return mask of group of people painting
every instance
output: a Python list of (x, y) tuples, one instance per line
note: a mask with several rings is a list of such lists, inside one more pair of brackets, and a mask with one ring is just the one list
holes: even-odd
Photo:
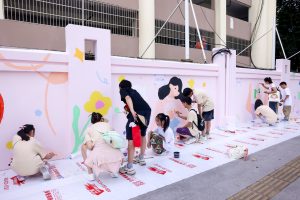
[[(139, 92), (132, 88), (131, 82), (127, 80), (122, 80), (119, 84), (119, 90), (121, 99), (127, 107), (126, 139), (128, 140), (128, 153), (127, 164), (123, 165), (123, 155), (121, 151), (112, 147), (103, 140), (102, 134), (113, 129), (100, 113), (92, 113), (91, 118), (91, 124), (86, 131), (84, 140), (81, 150), (84, 165), (88, 168), (87, 178), (92, 181), (102, 172), (109, 172), (112, 177), (117, 177), (119, 173), (125, 173), (132, 176), (136, 173), (133, 164), (146, 165), (144, 155), (147, 147), (153, 150), (155, 155), (166, 155), (173, 151), (176, 134), (178, 139), (190, 144), (199, 140), (205, 140), (210, 132), (211, 121), (214, 117), (214, 105), (211, 99), (204, 93), (195, 91), (189, 88), (185, 88), (182, 93), (182, 83), (179, 78), (173, 77), (168, 84), (160, 88), (158, 95), (160, 100), (177, 99), (188, 111), (187, 116), (184, 116), (181, 111), (174, 109), (172, 112), (176, 114), (178, 118), (183, 118), (186, 122), (182, 127), (177, 128), (175, 135), (174, 130), (170, 127), (174, 120), (174, 116), (170, 117), (168, 113), (158, 112), (155, 118), (156, 127), (151, 130), (147, 133), (147, 129), (149, 124), (151, 113), (151, 109), (149, 105), (139, 93)], [(49, 172), (49, 166), (46, 161), (55, 156), (54, 152), (47, 153), (35, 138), (35, 129), (33, 125), (28, 124), (23, 126), (13, 139), (13, 158), (10, 164), (11, 168), (18, 174), (20, 179), (27, 176), (42, 173), (44, 180), (51, 179)], [(131, 123), (141, 120), (142, 117), (146, 126), (141, 126), (141, 145), (139, 155), (135, 156), (135, 148), (133, 142)], [(202, 131), (197, 130), (196, 125), (198, 122), (197, 114), (199, 113), (204, 119), (206, 124), (206, 129)], [(192, 108), (192, 103), (197, 103), (198, 112)]]
[(280, 88), (277, 87), (270, 77), (266, 77), (264, 80), (264, 83), (260, 83), (262, 87), (267, 91), (263, 92), (270, 96), (269, 97), (269, 103), (268, 105), (264, 105), (261, 99), (257, 99), (254, 106), (255, 108), (255, 114), (256, 114), (258, 118), (260, 118), (271, 126), (275, 125), (275, 123), (279, 122), (278, 114), (278, 110), (279, 106), (283, 106), (282, 110), (284, 117), (283, 121), (289, 121), (292, 108), (292, 98), (290, 89), (288, 87), (286, 82), (282, 82), (279, 84)]
[[(91, 118), (91, 124), (86, 131), (85, 138), (81, 150), (84, 165), (88, 168), (87, 178), (92, 181), (103, 172), (109, 172), (113, 178), (118, 177), (119, 173), (134, 175), (136, 172), (133, 165), (138, 164), (142, 166), (146, 165), (145, 156), (145, 151), (147, 147), (153, 150), (155, 155), (166, 155), (173, 151), (174, 144), (176, 140), (182, 141), (187, 144), (191, 144), (200, 141), (206, 141), (210, 134), (211, 122), (214, 118), (214, 103), (211, 98), (203, 92), (197, 91), (190, 88), (185, 88), (181, 93), (182, 87), (182, 81), (176, 77), (173, 77), (168, 84), (160, 88), (158, 94), (160, 100), (165, 99), (168, 103), (168, 98), (177, 99), (186, 110), (186, 115), (180, 110), (175, 108), (170, 113), (158, 112), (155, 116), (155, 121), (156, 127), (147, 132), (151, 114), (151, 109), (149, 105), (139, 93), (139, 92), (132, 88), (131, 82), (127, 80), (122, 80), (119, 84), (119, 89), (121, 100), (125, 104), (127, 109), (126, 138), (128, 142), (128, 153), (127, 163), (123, 165), (124, 158), (120, 149), (113, 148), (103, 140), (102, 134), (112, 129), (108, 121), (104, 119), (100, 113), (92, 113)], [(46, 161), (55, 156), (55, 153), (51, 152), (47, 153), (35, 138), (35, 129), (33, 125), (28, 124), (23, 126), (13, 139), (13, 158), (10, 164), (11, 168), (20, 176), (24, 177), (33, 175), (38, 173), (42, 173), (45, 180), (50, 179), (49, 168)], [(276, 102), (270, 101), (268, 105), (263, 105), (262, 101), (258, 99), (255, 103), (255, 111), (256, 115), (270, 125), (274, 125), (278, 119), (277, 114), (279, 105), (283, 103), (284, 120), (288, 121), (291, 110), (292, 100), (290, 91), (285, 82), (280, 83), (282, 98)], [(141, 126), (141, 145), (139, 155), (135, 155), (135, 148), (133, 142), (132, 128), (131, 125), (134, 122), (138, 123), (143, 120), (143, 126)], [(266, 77), (261, 85), (268, 91), (264, 92), (269, 95), (277, 93), (278, 89), (270, 77)], [(184, 120), (183, 125), (178, 127), (174, 130), (171, 126), (174, 116), (168, 116), (174, 113), (176, 118), (180, 118)], [(205, 123), (204, 130), (199, 130), (197, 125), (199, 121), (199, 116)]]

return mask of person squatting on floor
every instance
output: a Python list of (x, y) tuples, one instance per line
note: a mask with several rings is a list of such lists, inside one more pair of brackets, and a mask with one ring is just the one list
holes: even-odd
[(206, 141), (209, 136), (211, 128), (211, 122), (214, 118), (214, 104), (211, 98), (208, 96), (203, 92), (193, 90), (190, 88), (185, 88), (183, 91), (183, 95), (187, 97), (193, 98), (192, 102), (197, 104), (198, 111), (202, 119), (204, 119), (205, 123), (205, 128), (202, 132), (202, 139)]
[(150, 148), (152, 147), (153, 152), (157, 155), (166, 155), (172, 152), (174, 145), (175, 137), (174, 139), (174, 134), (172, 130), (169, 126), (170, 122), (170, 120), (169, 116), (164, 114), (165, 113), (160, 113), (156, 116), (155, 120), (157, 127), (154, 131), (150, 131), (148, 134), (148, 138), (147, 147)]
[(22, 178), (40, 173), (43, 175), (44, 180), (49, 180), (51, 178), (48, 167), (46, 164), (46, 160), (48, 160), (54, 157), (55, 153), (51, 152), (47, 153), (46, 152), (39, 142), (35, 137), (35, 129), (33, 125), (29, 124), (25, 124), (17, 133), (13, 138), (13, 156), (12, 161), (10, 165), (12, 170), (18, 174)]
[(259, 99), (258, 98), (255, 102), (254, 107), (256, 116), (262, 120), (263, 122), (267, 123), (271, 126), (275, 124), (277, 121), (277, 115), (269, 106), (263, 105), (263, 102)]
[(187, 144), (191, 144), (196, 142), (199, 138), (199, 131), (196, 125), (194, 124), (198, 124), (198, 120), (197, 113), (193, 108), (192, 110), (192, 99), (189, 97), (183, 97), (181, 100), (181, 101), (183, 105), (188, 111), (188, 115), (186, 116), (182, 116), (182, 113), (176, 111), (176, 113), (178, 116), (178, 117), (187, 121), (185, 125), (182, 127), (177, 128), (177, 130), (176, 131), (179, 137), (179, 140), (181, 140), (185, 142)]
[[(133, 163), (137, 163), (142, 166), (146, 165), (144, 157), (146, 146), (146, 135), (147, 127), (149, 123), (151, 114), (151, 109), (148, 104), (136, 90), (132, 89), (132, 85), (130, 81), (126, 80), (122, 80), (119, 84), (120, 93), (121, 99), (127, 106), (129, 110), (127, 117), (128, 120), (126, 126), (126, 138), (128, 141), (128, 163), (120, 169), (120, 173), (131, 175), (133, 175), (137, 172), (133, 168)], [(146, 123), (145, 125), (140, 126), (141, 130), (142, 141), (140, 154), (134, 158), (135, 148), (133, 142), (132, 129), (129, 125), (133, 122), (137, 123), (140, 118), (144, 118)]]
[[(122, 152), (118, 149), (114, 148), (103, 139), (103, 134), (111, 130), (109, 123), (105, 121), (100, 113), (93, 112), (91, 118), (91, 124), (86, 131), (84, 141), (82, 147), (82, 155), (84, 160), (84, 164), (85, 164), (88, 170), (88, 174), (87, 179), (91, 181), (99, 177), (100, 173), (105, 172), (110, 173), (113, 178), (118, 177), (118, 172), (123, 160), (123, 156)], [(86, 153), (87, 149), (91, 151), (88, 155), (88, 157)]]

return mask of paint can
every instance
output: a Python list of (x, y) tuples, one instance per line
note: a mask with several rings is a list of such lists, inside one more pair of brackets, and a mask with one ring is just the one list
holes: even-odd
[(174, 158), (179, 158), (180, 156), (180, 152), (176, 152), (178, 151), (174, 152)]

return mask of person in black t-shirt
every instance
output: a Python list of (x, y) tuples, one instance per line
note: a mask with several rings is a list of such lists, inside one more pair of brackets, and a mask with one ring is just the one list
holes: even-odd
[[(126, 138), (128, 141), (128, 164), (120, 169), (120, 173), (125, 173), (129, 175), (134, 175), (136, 171), (132, 168), (133, 163), (138, 163), (141, 165), (146, 165), (144, 158), (144, 155), (146, 147), (146, 133), (147, 127), (149, 123), (151, 113), (151, 109), (148, 104), (137, 91), (133, 89), (130, 81), (126, 80), (122, 80), (119, 85), (120, 91), (121, 100), (127, 105), (128, 109), (127, 119), (128, 119), (126, 126)], [(140, 155), (134, 158), (134, 148), (131, 127), (128, 126), (133, 122), (139, 122), (141, 130), (142, 142)], [(145, 124), (143, 125), (141, 121), (144, 121)], [(146, 120), (139, 120), (143, 118)]]

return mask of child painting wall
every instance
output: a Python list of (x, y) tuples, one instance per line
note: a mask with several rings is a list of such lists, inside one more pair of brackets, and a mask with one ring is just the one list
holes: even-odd
[[(36, 137), (44, 146), (48, 150), (59, 150), (56, 158), (64, 158), (70, 153), (70, 146), (66, 145), (64, 141), (68, 141), (71, 136), (65, 125), (67, 117), (67, 87), (68, 77), (66, 71), (66, 65), (63, 63), (57, 63), (57, 61), (62, 61), (60, 56), (55, 54), (47, 54), (35, 51), (33, 56), (28, 56), (34, 53), (29, 51), (17, 52), (13, 51), (0, 51), (1, 56), (0, 63), (0, 125), (0, 135), (1, 133), (0, 148), (1, 155), (0, 164), (0, 170), (8, 168), (12, 155), (12, 150), (14, 145), (12, 141), (13, 136), (19, 131), (21, 126), (30, 123), (36, 127)], [(52, 72), (53, 63), (60, 67), (59, 71)], [(23, 61), (14, 61), (19, 59)]]

